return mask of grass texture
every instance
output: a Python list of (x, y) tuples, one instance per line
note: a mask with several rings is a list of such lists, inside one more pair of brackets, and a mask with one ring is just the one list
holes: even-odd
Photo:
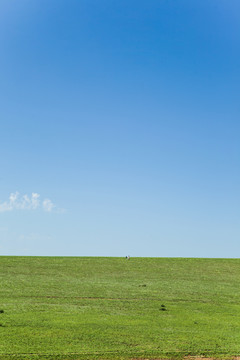
[(182, 358), (189, 355), (222, 358), (226, 359), (240, 354), (240, 260), (236, 259), (151, 258), (132, 258), (128, 260), (123, 258), (71, 257), (0, 257), (0, 360), (37, 359), (67, 360), (86, 359), (131, 359)]

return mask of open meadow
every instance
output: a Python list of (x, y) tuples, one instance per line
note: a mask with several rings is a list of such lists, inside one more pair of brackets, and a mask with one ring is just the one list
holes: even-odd
[(222, 358), (229, 358), (240, 354), (240, 259), (151, 258), (132, 258), (128, 260), (124, 258), (70, 257), (7, 257), (0, 257), (1, 294), (0, 299), (0, 359), (125, 359), (182, 358), (189, 355)]

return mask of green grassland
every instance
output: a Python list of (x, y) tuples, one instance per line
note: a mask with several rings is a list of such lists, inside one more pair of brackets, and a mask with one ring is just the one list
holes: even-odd
[(189, 355), (222, 358), (229, 358), (240, 354), (240, 260), (236, 259), (151, 258), (132, 258), (128, 260), (123, 258), (69, 257), (0, 257), (0, 310), (5, 311), (0, 314), (0, 359), (127, 359), (182, 358)]

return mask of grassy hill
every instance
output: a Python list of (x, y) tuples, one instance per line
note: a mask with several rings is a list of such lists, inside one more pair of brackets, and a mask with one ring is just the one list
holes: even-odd
[(143, 358), (171, 358), (197, 355), (228, 358), (240, 354), (240, 260), (234, 259), (132, 258), (128, 261), (124, 258), (56, 257), (0, 257), (0, 275), (1, 279), (0, 294), (0, 328), (0, 359), (120, 359)]

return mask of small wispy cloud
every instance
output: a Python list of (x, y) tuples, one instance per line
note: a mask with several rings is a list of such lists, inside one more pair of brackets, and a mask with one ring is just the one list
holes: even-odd
[(55, 206), (50, 199), (44, 199), (42, 205), (44, 210), (48, 212), (51, 212)]
[(15, 210), (35, 210), (41, 208), (45, 211), (48, 212), (52, 212), (56, 207), (56, 206), (50, 199), (46, 199), (40, 200), (40, 195), (37, 193), (32, 193), (30, 196), (26, 194), (21, 196), (19, 192), (14, 192), (16, 193), (11, 193), (7, 201), (0, 203), (0, 212), (7, 212)]

